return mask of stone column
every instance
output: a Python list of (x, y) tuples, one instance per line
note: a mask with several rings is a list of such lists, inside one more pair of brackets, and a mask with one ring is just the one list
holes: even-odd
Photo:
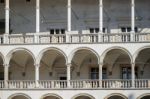
[(133, 63), (131, 64), (132, 72), (132, 86), (134, 89), (135, 85), (135, 63)]
[(68, 64), (67, 65), (67, 85), (69, 89), (70, 86), (71, 74), (71, 63), (70, 63)]
[(103, 0), (99, 0), (99, 42), (102, 42), (102, 38), (103, 28)]
[(35, 39), (35, 43), (39, 43), (39, 39), (40, 25), (40, 0), (36, 0), (36, 30)]
[(131, 0), (131, 41), (133, 41), (134, 43), (135, 39), (135, 0)]
[(103, 63), (100, 63), (99, 66), (99, 86), (101, 89), (102, 85), (102, 78), (103, 80), (102, 75), (102, 71)]
[(10, 17), (9, 13), (10, 11), (9, 4), (9, 0), (6, 0), (5, 5), (5, 32), (4, 39), (4, 43), (8, 43), (8, 37), (10, 29), (9, 25), (10, 23), (9, 17)]
[(4, 78), (5, 88), (9, 87), (8, 86), (8, 82), (7, 82), (9, 79), (9, 64), (4, 64)]
[(69, 33), (71, 30), (71, 0), (68, 0), (68, 3), (67, 8), (68, 12), (67, 17), (68, 15), (67, 22), (68, 20), (67, 25), (68, 26), (67, 29)]
[(35, 64), (35, 75), (36, 87), (40, 86), (39, 85), (38, 80), (39, 82), (39, 71), (40, 65), (39, 64)]

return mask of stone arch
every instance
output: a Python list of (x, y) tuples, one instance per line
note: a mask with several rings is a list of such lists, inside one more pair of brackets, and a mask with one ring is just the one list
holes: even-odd
[(136, 99), (142, 99), (143, 97), (150, 96), (150, 93), (146, 93), (141, 95)]
[(82, 93), (78, 94), (72, 97), (71, 99), (76, 99), (77, 97), (84, 96), (88, 97), (92, 99), (95, 99), (95, 97), (87, 93)]
[(25, 51), (30, 55), (32, 55), (30, 56), (34, 59), (33, 60), (35, 64), (35, 60), (36, 60), (34, 55), (29, 49), (23, 48), (16, 48), (12, 50), (6, 55), (6, 64), (10, 64), (9, 63), (12, 57), (14, 52), (21, 51)]
[(49, 93), (44, 95), (39, 99), (43, 99), (49, 96), (53, 96), (59, 98), (60, 99), (64, 99), (62, 97), (56, 94), (53, 93)]
[(103, 62), (108, 52), (112, 51), (110, 50), (118, 49), (123, 51), (128, 54), (129, 57), (132, 64), (133, 61), (131, 53), (125, 48), (117, 46), (115, 46), (113, 47), (107, 48), (102, 54), (100, 57), (102, 57), (100, 59), (100, 63), (104, 63)]
[(10, 99), (11, 99), (17, 96), (23, 96), (27, 98), (28, 99), (32, 99), (29, 95), (22, 93), (14, 93), (16, 94), (13, 94), (7, 98)]
[(104, 99), (108, 99), (113, 96), (119, 96), (125, 99), (129, 99), (124, 95), (119, 93), (113, 93), (111, 94), (106, 96)]
[(5, 57), (4, 56), (0, 51), (0, 56), (2, 59), (4, 65), (6, 61), (5, 62)]
[(134, 53), (133, 58), (133, 62), (137, 61), (136, 60), (136, 59), (141, 51), (149, 48), (150, 50), (150, 46), (145, 46), (140, 48)]
[(88, 47), (80, 47), (75, 49), (69, 54), (68, 59), (68, 63), (72, 63), (71, 62), (76, 52), (80, 50), (87, 50), (91, 52), (97, 57), (98, 61), (98, 64), (100, 59), (100, 58), (98, 53), (93, 49)]
[(68, 63), (68, 59), (66, 53), (65, 55), (64, 51), (61, 50), (61, 49), (53, 47), (49, 47), (47, 48), (46, 48), (41, 51), (40, 52), (37, 58), (36, 59), (36, 64), (40, 64), (40, 60), (42, 59), (44, 53), (49, 50), (55, 50), (62, 54), (65, 58), (66, 62), (66, 65)]

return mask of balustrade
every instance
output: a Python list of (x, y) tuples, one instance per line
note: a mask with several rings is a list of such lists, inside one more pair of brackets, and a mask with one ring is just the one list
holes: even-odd
[[(66, 43), (66, 41), (68, 41), (67, 43), (118, 43), (135, 42), (150, 42), (150, 33), (134, 33), (135, 41), (131, 41), (132, 39), (130, 33), (104, 33), (99, 35), (98, 33), (88, 34), (68, 34), (68, 38), (66, 36), (66, 34), (50, 34), (46, 32), (47, 33), (42, 33), (36, 34), (37, 40), (36, 40), (35, 41), (35, 36), (34, 33), (20, 34), (12, 34), (8, 35), (8, 43), (5, 44), (33, 44), (39, 42), (39, 43), (43, 44), (56, 43)], [(0, 44), (4, 44), (4, 42), (5, 36), (1, 35), (0, 36)], [(101, 40), (98, 39), (102, 38), (101, 39)], [(68, 39), (70, 39), (69, 40), (65, 40)], [(38, 42), (34, 42), (36, 41), (37, 41)]]
[[(67, 83), (68, 83), (67, 80), (39, 80), (37, 83), (38, 83), (38, 87), (36, 86), (36, 81), (24, 80), (26, 81), (22, 80), (10, 80), (5, 83), (7, 83), (7, 87), (5, 87), (5, 85), (4, 81), (0, 81), (0, 89), (68, 89), (66, 88), (73, 89), (130, 89), (134, 87), (132, 87), (132, 80), (116, 80), (108, 79), (106, 80), (70, 80), (69, 82), (70, 86), (68, 88)], [(139, 80), (135, 80), (135, 86), (134, 88), (136, 89), (149, 89), (150, 87), (150, 80), (144, 79), (137, 79)]]

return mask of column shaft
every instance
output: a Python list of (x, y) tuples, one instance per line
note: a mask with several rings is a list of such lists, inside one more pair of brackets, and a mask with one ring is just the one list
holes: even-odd
[(71, 0), (68, 0), (67, 10), (68, 10), (67, 18), (68, 17), (67, 19), (68, 23), (67, 21), (68, 28), (68, 32), (72, 31), (71, 30)]

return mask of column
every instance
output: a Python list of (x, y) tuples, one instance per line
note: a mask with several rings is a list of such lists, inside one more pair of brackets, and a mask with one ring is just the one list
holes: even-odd
[(131, 0), (131, 41), (135, 41), (135, 0)]
[(9, 64), (4, 64), (4, 78), (5, 88), (9, 87), (8, 86), (8, 82), (7, 82), (9, 79)]
[(69, 39), (69, 35), (71, 31), (71, 0), (68, 0), (67, 9), (67, 29), (66, 38), (66, 42), (67, 42), (71, 41)]
[(134, 89), (135, 85), (135, 63), (133, 63), (131, 64), (132, 72), (132, 86)]
[(68, 15), (67, 22), (68, 20), (67, 27), (68, 25), (67, 29), (69, 33), (71, 30), (71, 0), (68, 0), (67, 11), (68, 9), (68, 13), (67, 17)]
[(39, 64), (35, 64), (35, 75), (36, 87), (40, 86), (39, 85), (38, 83), (39, 79), (39, 71), (40, 65)]
[(39, 33), (40, 31), (40, 0), (36, 0), (36, 33)]
[(36, 30), (35, 39), (35, 43), (38, 43), (39, 42), (39, 38), (40, 26), (40, 0), (36, 0)]
[(4, 39), (4, 43), (8, 43), (8, 37), (10, 28), (9, 25), (10, 24), (9, 17), (10, 17), (9, 12), (10, 11), (9, 4), (9, 0), (6, 0), (5, 5), (5, 32)]
[(67, 85), (69, 89), (70, 86), (71, 74), (71, 63), (70, 63), (68, 64), (67, 65)]
[(99, 86), (101, 89), (102, 85), (102, 71), (103, 63), (100, 63), (99, 66)]
[(99, 42), (102, 42), (102, 38), (103, 28), (103, 0), (99, 0)]

